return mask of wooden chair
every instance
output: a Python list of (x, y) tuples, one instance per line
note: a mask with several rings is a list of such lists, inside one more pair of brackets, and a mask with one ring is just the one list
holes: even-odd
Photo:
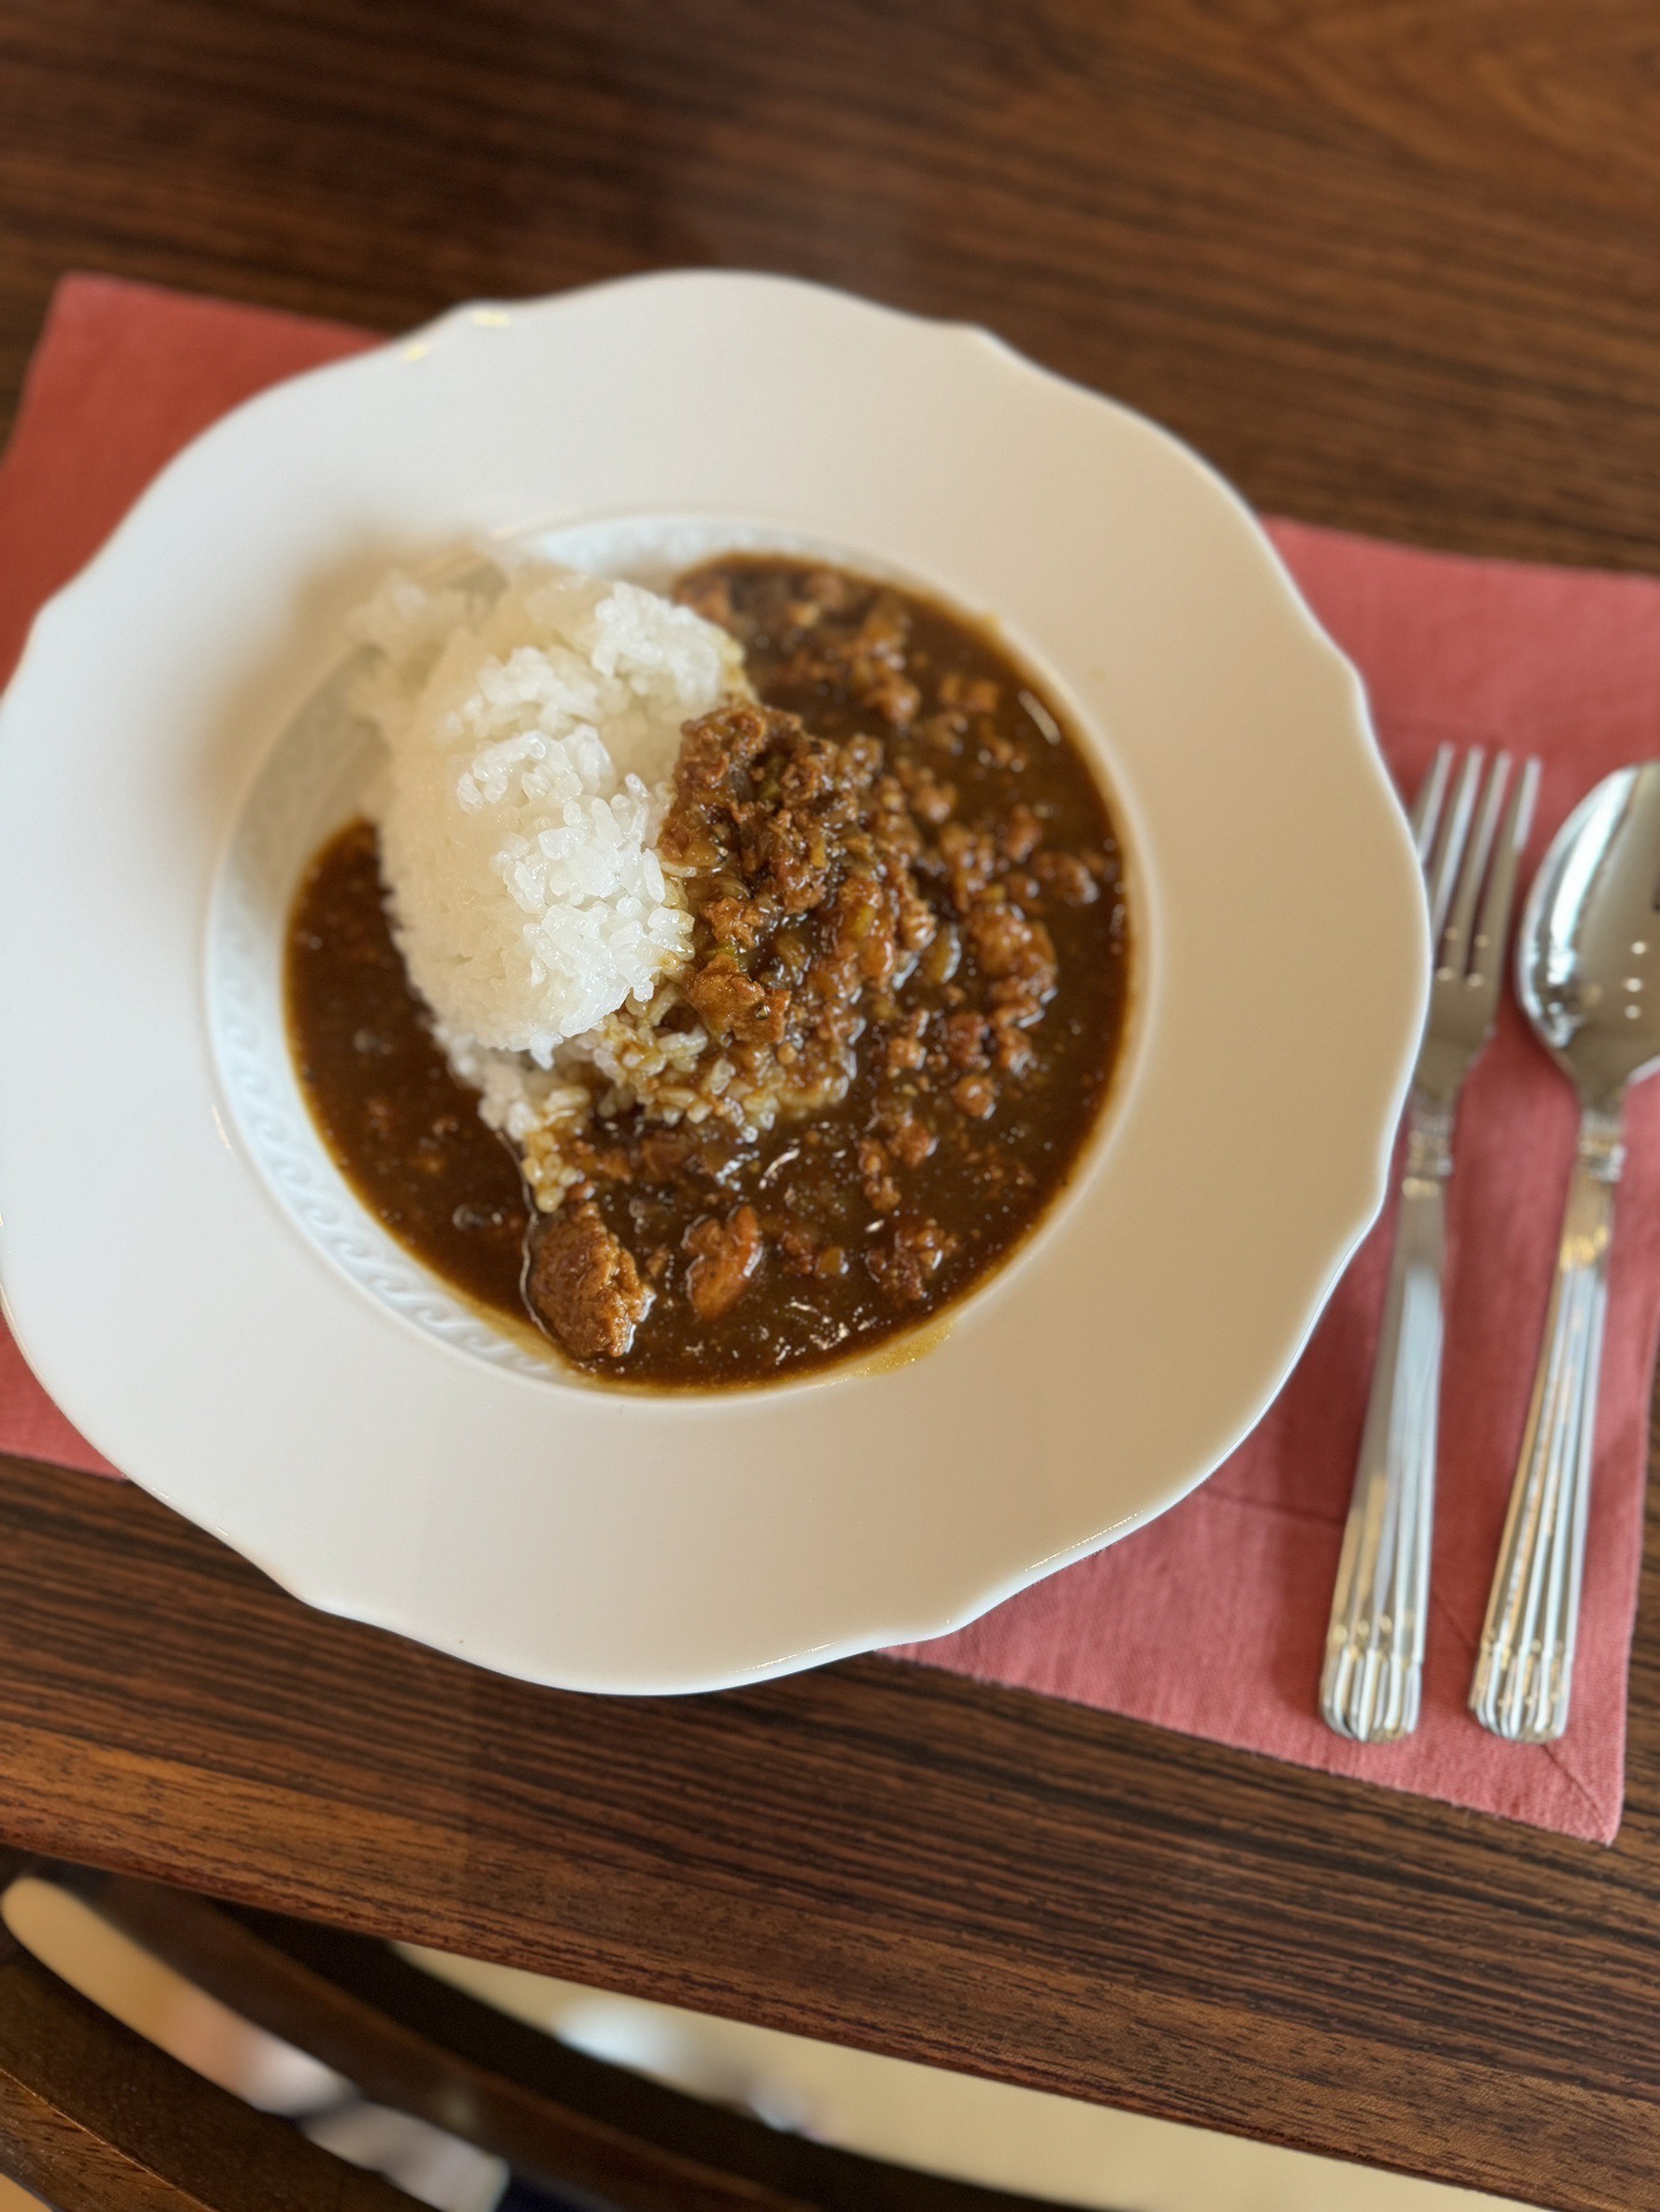
[[(892, 2166), (809, 2142), (580, 2054), (434, 1980), (375, 1942), (138, 1882), (0, 1852), (0, 1896), (26, 1872), (54, 1883), (232, 2011), (336, 2070), (372, 2102), (424, 2119), (498, 2156), (531, 2182), (631, 2212), (1038, 2212), (1038, 2202)], [(0, 1926), (0, 2169), (61, 2212), (411, 2212), (413, 2198), (318, 2148), (285, 2121), (256, 2111), (195, 2074), (80, 1997)]]

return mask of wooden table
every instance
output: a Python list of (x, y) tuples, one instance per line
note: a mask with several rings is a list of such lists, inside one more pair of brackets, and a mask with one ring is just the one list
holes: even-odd
[[(362, 0), (9, 0), (0, 14), (0, 406), (12, 399), (53, 281), (66, 266), (93, 267), (400, 328), (466, 295), (534, 292), (664, 262), (793, 269), (931, 313), (983, 318), (1040, 359), (1147, 409), (1196, 441), (1263, 507), (1449, 546), (1635, 567), (1660, 565), (1660, 26), (1650, 0), (830, 0), (805, 10), (762, 1)], [(0, 1469), (0, 1831), (13, 1841), (283, 1909), (1002, 2077), (1581, 2209), (1660, 2202), (1660, 1556), (1652, 1545), (1638, 1634), (1626, 1825), (1610, 1853), (1188, 1742), (1110, 1718), (873, 1659), (717, 1699), (592, 1702), (530, 1690), (303, 1609), (138, 1492), (13, 1463)]]

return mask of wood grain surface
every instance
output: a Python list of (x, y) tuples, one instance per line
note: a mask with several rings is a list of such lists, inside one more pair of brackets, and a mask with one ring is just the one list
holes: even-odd
[(1651, 564), (1660, 508), (1660, 28), (1651, 0), (823, 0), (806, 9), (750, 0), (7, 0), (0, 11), (0, 388), (14, 388), (52, 282), (66, 265), (92, 266), (397, 329), (467, 296), (541, 291), (666, 262), (787, 269), (931, 313), (979, 317), (1050, 365), (1146, 408), (1197, 442), (1263, 506), (1467, 549)]
[(1660, 1915), (1660, 1683), (1648, 1642), (1637, 1686), (1628, 1820), (1612, 1852), (1191, 1742), (1112, 1717), (875, 1659), (745, 1692), (682, 1700), (590, 1699), (539, 1691), (460, 1665), (381, 1632), (308, 1613), (218, 1545), (127, 1485), (0, 1463), (0, 1823), (12, 1841), (371, 1933), (388, 1934), (924, 2060), (1503, 2190), (1576, 2212), (1652, 2205), (1660, 2151), (1653, 2022)]
[[(0, 7), (0, 411), (11, 404), (52, 283), (78, 265), (399, 328), (468, 295), (532, 293), (662, 263), (741, 264), (807, 274), (926, 312), (982, 319), (1050, 365), (1150, 410), (1197, 443), (1265, 507), (1472, 551), (1660, 568), (1660, 14), (1645, 0), (831, 0), (805, 10), (749, 0), (7, 0)], [(312, 1616), (138, 1493), (11, 1464), (0, 1476), (0, 1831), (19, 1842), (367, 1931), (398, 1935), (954, 2066), (1584, 2209), (1660, 2203), (1660, 1554), (1652, 1542), (1638, 1625), (1626, 1826), (1609, 1853), (1199, 1745), (1045, 1701), (873, 1660), (713, 1700), (584, 1703), (494, 1680), (375, 1633)]]

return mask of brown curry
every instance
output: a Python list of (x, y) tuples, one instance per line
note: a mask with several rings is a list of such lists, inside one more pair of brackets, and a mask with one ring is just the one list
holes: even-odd
[(371, 1211), (422, 1260), (479, 1304), (542, 1327), (580, 1367), (633, 1383), (699, 1388), (765, 1381), (866, 1352), (951, 1303), (998, 1264), (1040, 1220), (1072, 1171), (1102, 1104), (1125, 1025), (1129, 942), (1116, 838), (1097, 781), (1059, 714), (990, 634), (925, 599), (817, 564), (748, 556), (713, 562), (681, 580), (678, 596), (739, 638), (755, 694), (687, 726), (661, 851), (686, 869), (694, 948), (662, 1025), (697, 1036), (697, 1060), (667, 1110), (594, 1098), (591, 1116), (526, 1171), (478, 1117), (476, 1095), (452, 1075), (405, 975), (386, 913), (373, 828), (356, 822), (318, 854), (293, 910), (287, 966), (291, 1031), (306, 1094), (329, 1151)]

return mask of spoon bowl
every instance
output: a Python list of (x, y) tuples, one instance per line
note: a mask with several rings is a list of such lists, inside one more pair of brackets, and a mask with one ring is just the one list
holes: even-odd
[(1573, 1083), (1584, 1106), (1609, 1106), (1626, 1084), (1660, 1066), (1660, 762), (1620, 770), (1598, 784), (1563, 825), (1535, 880), (1524, 906), (1517, 943), (1516, 976), (1518, 997), (1539, 1040)]

